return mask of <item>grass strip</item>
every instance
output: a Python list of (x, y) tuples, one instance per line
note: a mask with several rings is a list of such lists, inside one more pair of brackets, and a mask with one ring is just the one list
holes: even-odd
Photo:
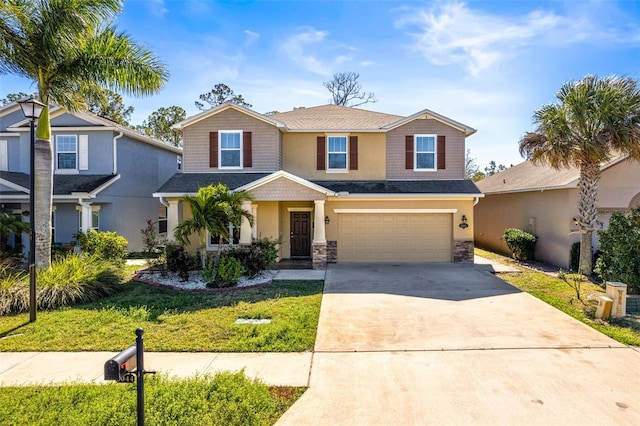
[[(149, 351), (212, 352), (295, 352), (312, 350), (315, 340), (323, 286), (323, 281), (278, 281), (266, 286), (227, 292), (185, 292), (155, 287), (129, 280), (117, 294), (103, 298), (96, 302), (48, 311), (38, 312), (36, 323), (28, 323), (28, 314), (0, 316), (0, 351), (120, 351), (133, 343), (135, 328), (142, 327), (145, 331), (145, 349)], [(234, 324), (238, 318), (271, 318), (270, 324)]]
[[(145, 383), (145, 425), (156, 425), (204, 426), (209, 425), (272, 425), (304, 392), (305, 388), (279, 387), (269, 387), (261, 382), (247, 379), (242, 372), (234, 373), (220, 373), (213, 376), (204, 376), (178, 380), (170, 380), (163, 376), (147, 376)], [(105, 385), (71, 384), (55, 386), (4, 387), (0, 393), (0, 425), (112, 425), (124, 426), (136, 424), (136, 384), (112, 384)]]

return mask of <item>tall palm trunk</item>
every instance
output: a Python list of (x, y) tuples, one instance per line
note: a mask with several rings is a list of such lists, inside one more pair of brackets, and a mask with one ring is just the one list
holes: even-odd
[(592, 260), (592, 235), (594, 230), (597, 217), (597, 197), (598, 185), (600, 177), (600, 164), (587, 161), (583, 161), (580, 170), (580, 188), (578, 204), (578, 223), (580, 228), (581, 238), (580, 255), (578, 272), (587, 275), (591, 274), (593, 269)]

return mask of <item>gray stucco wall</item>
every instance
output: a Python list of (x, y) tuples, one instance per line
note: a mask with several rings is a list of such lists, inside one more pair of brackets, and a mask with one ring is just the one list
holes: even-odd
[(26, 119), (20, 108), (17, 109), (17, 110), (2, 116), (0, 116), (0, 132), (6, 132), (7, 127), (11, 125), (15, 124)]

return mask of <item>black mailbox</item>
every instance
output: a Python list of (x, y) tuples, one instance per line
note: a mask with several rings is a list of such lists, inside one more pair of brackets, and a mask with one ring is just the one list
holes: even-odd
[(132, 372), (136, 369), (137, 364), (136, 357), (136, 345), (132, 345), (106, 362), (104, 366), (104, 380), (115, 380), (118, 382), (133, 382), (135, 377)]

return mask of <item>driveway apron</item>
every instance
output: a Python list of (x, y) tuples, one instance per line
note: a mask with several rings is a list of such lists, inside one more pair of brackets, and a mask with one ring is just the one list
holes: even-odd
[(640, 424), (640, 353), (611, 339), (531, 296), (520, 291), (491, 274), (486, 266), (439, 264), (339, 264), (328, 266), (309, 388), (277, 424), (376, 425), (470, 424), (528, 425), (533, 424)]

